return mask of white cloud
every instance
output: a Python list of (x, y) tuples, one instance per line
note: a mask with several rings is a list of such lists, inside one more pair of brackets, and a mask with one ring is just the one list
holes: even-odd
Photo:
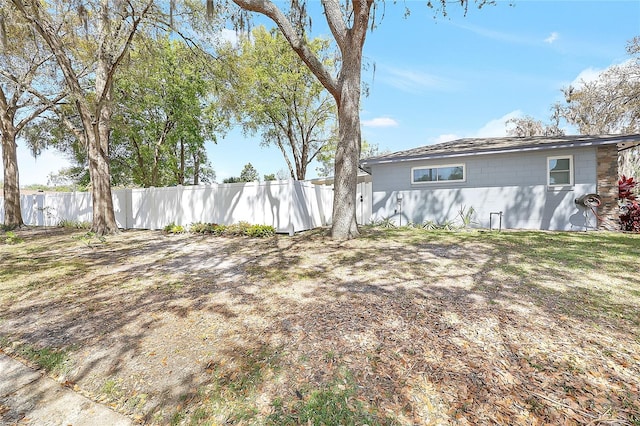
[(236, 45), (238, 41), (238, 34), (235, 30), (227, 29), (226, 28), (221, 30), (219, 37), (222, 40), (227, 41), (234, 45)]
[(378, 117), (370, 120), (366, 120), (362, 121), (362, 125), (366, 127), (396, 127), (399, 123), (395, 120), (391, 118), (387, 117)]
[(577, 76), (570, 84), (572, 86), (578, 88), (584, 83), (590, 83), (595, 81), (599, 79), (602, 74), (615, 67), (624, 68), (630, 66), (634, 66), (634, 59), (630, 59), (621, 63), (613, 64), (608, 67), (604, 69), (598, 69), (591, 67), (585, 69), (580, 72)]
[(544, 42), (551, 44), (555, 42), (559, 37), (559, 34), (556, 32), (552, 32), (545, 40), (544, 38)]
[(601, 69), (597, 69), (590, 67), (589, 68), (582, 70), (574, 80), (569, 84), (574, 87), (579, 87), (585, 82), (592, 82), (598, 79), (600, 74), (605, 71)]
[(239, 42), (239, 34), (234, 30), (225, 28), (220, 31), (212, 34), (208, 36), (208, 40), (214, 44), (219, 43), (230, 43), (233, 47), (237, 47)]
[(482, 138), (507, 136), (508, 126), (507, 128), (506, 123), (509, 119), (516, 118), (524, 116), (521, 110), (514, 110), (498, 118), (491, 120), (476, 131), (461, 135), (453, 133), (440, 135), (432, 139), (432, 143), (441, 143), (463, 138)]
[(451, 141), (456, 140), (462, 138), (458, 135), (456, 134), (442, 134), (435, 138), (435, 139), (431, 142), (436, 144), (438, 143), (442, 143)]
[(390, 67), (382, 69), (382, 75), (381, 80), (394, 87), (400, 90), (410, 93), (422, 92), (428, 90), (443, 90), (448, 91), (456, 88), (457, 84), (452, 80), (420, 71)]
[(473, 135), (471, 137), (483, 138), (486, 137), (501, 137), (507, 135), (507, 131), (506, 122), (510, 119), (524, 116), (520, 110), (516, 110), (506, 114), (499, 118), (491, 120), (488, 122)]

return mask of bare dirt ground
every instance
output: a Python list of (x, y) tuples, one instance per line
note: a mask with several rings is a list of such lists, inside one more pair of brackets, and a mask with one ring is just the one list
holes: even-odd
[(16, 232), (22, 243), (0, 245), (0, 347), (13, 357), (48, 349), (64, 354), (63, 362), (50, 373), (68, 386), (143, 423), (152, 424), (488, 424), (587, 424), (640, 425), (640, 263), (640, 236), (616, 234), (490, 233), (451, 233), (366, 228), (360, 239), (344, 242), (330, 241), (323, 229), (299, 235), (257, 239), (165, 234), (158, 231), (126, 231), (103, 242), (66, 229), (29, 229)]

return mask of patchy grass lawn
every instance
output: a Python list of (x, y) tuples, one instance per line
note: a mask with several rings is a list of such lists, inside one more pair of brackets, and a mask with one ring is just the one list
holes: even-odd
[(0, 345), (6, 353), (29, 360), (81, 393), (110, 405), (144, 424), (352, 424), (356, 425), (471, 424), (601, 424), (640, 425), (640, 236), (619, 233), (459, 232), (364, 228), (361, 239), (334, 243), (322, 231), (263, 239), (229, 238), (165, 234), (153, 231), (128, 231), (99, 242), (78, 231), (56, 229), (16, 231), (8, 245), (0, 232)]

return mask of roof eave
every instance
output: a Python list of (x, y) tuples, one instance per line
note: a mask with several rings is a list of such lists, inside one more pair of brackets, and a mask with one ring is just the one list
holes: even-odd
[(426, 154), (407, 156), (402, 156), (378, 159), (364, 160), (360, 163), (363, 168), (367, 168), (373, 165), (384, 164), (399, 162), (449, 158), (457, 158), (466, 156), (496, 154), (501, 154), (519, 152), (526, 152), (572, 148), (577, 148), (630, 143), (625, 149), (640, 145), (640, 140), (635, 140), (623, 137), (620, 138), (566, 142), (562, 142), (554, 144), (521, 146), (506, 148), (473, 150), (451, 153), (444, 153)]

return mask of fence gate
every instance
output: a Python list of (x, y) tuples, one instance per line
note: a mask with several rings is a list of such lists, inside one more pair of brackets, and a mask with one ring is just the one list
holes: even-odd
[(356, 203), (356, 222), (360, 225), (365, 225), (371, 223), (372, 213), (372, 182), (362, 182), (358, 184), (357, 188)]

